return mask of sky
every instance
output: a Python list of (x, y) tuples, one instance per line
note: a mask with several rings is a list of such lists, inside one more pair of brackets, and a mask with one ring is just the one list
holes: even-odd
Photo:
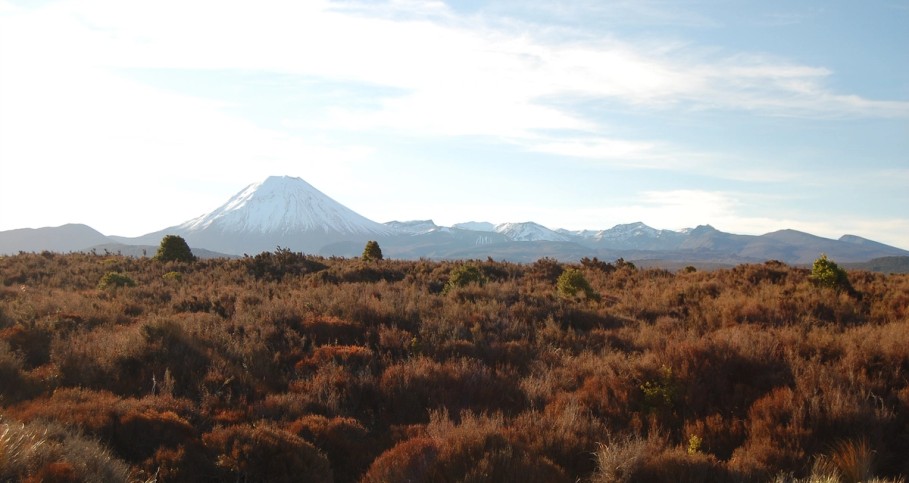
[(727, 232), (756, 235), (788, 228), (832, 238), (852, 234), (909, 249), (909, 2), (902, 0), (743, 1), (739, 0), (444, 1), (196, 0), (117, 1), (113, 0), (0, 0), (0, 230), (85, 223), (107, 235), (137, 236), (172, 226), (213, 210), (249, 184), (273, 175), (299, 176), (340, 203), (375, 221), (431, 219), (443, 226), (466, 221), (511, 222), (534, 221), (553, 229), (599, 229), (640, 221), (659, 229), (679, 229), (706, 224)]

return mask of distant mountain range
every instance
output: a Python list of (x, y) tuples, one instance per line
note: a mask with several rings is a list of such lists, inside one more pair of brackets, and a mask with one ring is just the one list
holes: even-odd
[(639, 222), (619, 225), (603, 230), (554, 230), (533, 222), (495, 224), (474, 221), (457, 224), (450, 227), (438, 226), (431, 220), (375, 222), (358, 214), (322, 193), (300, 178), (270, 177), (263, 181), (251, 184), (213, 211), (183, 223), (135, 238), (106, 236), (86, 225), (72, 224), (52, 228), (20, 229), (0, 232), (0, 254), (46, 250), (60, 252), (103, 250), (137, 256), (152, 255), (164, 234), (183, 236), (197, 255), (205, 257), (251, 255), (281, 247), (318, 255), (359, 256), (367, 240), (378, 240), (386, 258), (486, 259), (532, 262), (544, 256), (572, 262), (584, 257), (642, 261), (649, 265), (690, 263), (712, 266), (764, 261), (773, 259), (793, 264), (809, 264), (823, 252), (837, 262), (860, 263), (884, 257), (909, 257), (908, 251), (852, 235), (845, 235), (837, 240), (825, 238), (793, 230), (782, 230), (758, 236), (724, 233), (708, 225), (679, 231), (655, 229)]

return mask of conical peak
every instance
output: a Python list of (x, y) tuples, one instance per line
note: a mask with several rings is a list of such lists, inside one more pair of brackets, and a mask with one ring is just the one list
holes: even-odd
[(298, 177), (286, 176), (270, 176), (260, 183), (262, 185), (284, 185), (300, 183), (308, 186), (309, 184), (305, 182), (302, 178)]
[(251, 184), (231, 198), (227, 203), (210, 213), (180, 226), (190, 230), (199, 230), (216, 227), (223, 232), (246, 233), (299, 233), (309, 231), (351, 233), (390, 233), (390, 229), (361, 216), (332, 199), (300, 178), (287, 176), (271, 176), (262, 181)]
[(317, 191), (314, 187), (301, 178), (288, 176), (270, 176), (258, 183), (253, 184), (256, 190), (276, 191), (293, 190), (297, 190), (304, 189), (308, 191)]

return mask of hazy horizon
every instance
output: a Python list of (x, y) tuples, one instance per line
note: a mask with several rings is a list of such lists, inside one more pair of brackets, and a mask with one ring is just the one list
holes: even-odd
[(272, 175), (298, 176), (348, 208), (378, 222), (430, 219), (443, 226), (469, 221), (536, 222), (553, 229), (600, 229), (640, 221), (654, 228), (675, 230), (707, 224), (726, 232), (757, 235), (790, 228), (834, 239), (848, 233), (906, 249), (909, 242), (909, 67), (904, 54), (909, 41), (909, 6), (884, 1), (852, 2), (801, 1), (789, 3), (624, 1), (578, 2), (268, 1), (254, 4), (216, 2), (0, 1), (0, 230), (84, 223), (107, 235), (138, 236), (172, 226), (212, 211), (244, 187)]

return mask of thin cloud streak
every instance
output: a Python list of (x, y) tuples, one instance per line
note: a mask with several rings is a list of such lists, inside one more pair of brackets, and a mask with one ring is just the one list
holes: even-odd
[[(404, 20), (365, 15), (385, 9), (354, 4), (349, 10), (329, 3), (267, 2), (253, 10), (231, 2), (179, 4), (184, 13), (177, 15), (159, 1), (147, 8), (97, 1), (55, 3), (45, 15), (64, 19), (77, 13), (83, 25), (66, 25), (64, 31), (77, 42), (78, 56), (97, 66), (120, 67), (265, 70), (391, 86), (409, 91), (419, 103), (444, 108), (458, 101), (480, 106), (498, 97), (506, 97), (505, 105), (534, 104), (535, 99), (558, 95), (575, 94), (613, 99), (635, 105), (656, 107), (683, 103), (699, 108), (743, 109), (785, 114), (787, 105), (794, 105), (794, 115), (825, 117), (833, 111), (839, 115), (909, 117), (909, 102), (879, 101), (831, 91), (822, 82), (832, 74), (828, 69), (752, 54), (716, 57), (679, 44), (665, 52), (611, 39), (596, 38), (585, 41), (549, 42), (542, 36), (533, 36), (532, 24), (499, 31), (457, 20), (439, 21), (441, 5), (416, 10), (423, 18)], [(287, 56), (285, 46), (293, 46), (295, 55)]]

